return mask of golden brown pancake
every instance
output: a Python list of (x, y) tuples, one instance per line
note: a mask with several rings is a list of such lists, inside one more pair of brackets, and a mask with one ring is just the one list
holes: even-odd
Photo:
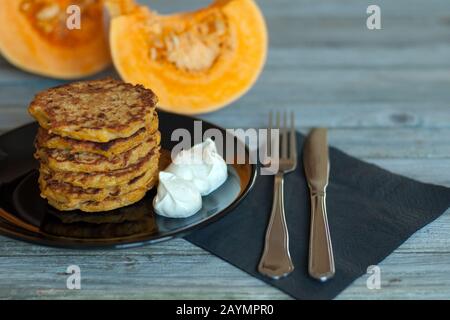
[(92, 172), (88, 173), (82, 172), (60, 171), (51, 170), (47, 165), (41, 163), (40, 170), (41, 175), (47, 175), (52, 177), (52, 180), (69, 183), (69, 184), (83, 188), (106, 188), (124, 184), (131, 180), (144, 174), (144, 173), (158, 165), (159, 157), (159, 147), (151, 149), (152, 151), (136, 163), (132, 165), (122, 169), (103, 172)]
[(65, 203), (67, 206), (74, 207), (83, 202), (92, 201), (102, 201), (109, 197), (117, 197), (128, 193), (134, 190), (147, 188), (147, 190), (151, 189), (157, 181), (159, 171), (157, 165), (143, 174), (123, 184), (105, 188), (83, 188), (74, 186), (68, 183), (57, 181), (52, 179), (52, 176), (42, 174), (39, 178), (39, 184), (42, 197), (54, 200), (61, 203)]
[(127, 151), (134, 148), (140, 144), (146, 141), (157, 132), (159, 123), (157, 115), (155, 111), (150, 126), (147, 128), (141, 128), (131, 136), (126, 138), (119, 138), (105, 143), (101, 143), (89, 141), (76, 140), (67, 137), (63, 137), (55, 134), (51, 134), (46, 130), (40, 127), (36, 139), (36, 143), (39, 147), (53, 149), (63, 149), (71, 153), (88, 152), (102, 155), (109, 158)]
[(148, 140), (125, 152), (111, 157), (109, 158), (99, 154), (85, 152), (71, 153), (70, 151), (63, 149), (55, 149), (41, 148), (37, 143), (35, 157), (52, 170), (57, 171), (86, 172), (86, 173), (118, 170), (132, 165), (136, 163), (145, 156), (153, 149), (158, 147), (160, 142), (160, 133), (158, 131)]
[(51, 198), (47, 198), (49, 204), (58, 210), (63, 211), (80, 210), (86, 212), (97, 212), (108, 211), (130, 205), (140, 200), (145, 196), (148, 189), (146, 188), (140, 188), (132, 191), (126, 194), (116, 197), (112, 196), (98, 202), (96, 201), (88, 201), (79, 203), (76, 205), (69, 205), (63, 202), (58, 202)]
[(131, 136), (141, 129), (150, 126), (157, 101), (156, 94), (140, 85), (134, 85), (111, 79), (96, 80), (77, 82), (60, 86), (43, 91), (36, 95), (29, 108), (30, 114), (39, 122), (40, 126), (54, 134), (79, 140), (84, 140), (96, 142), (106, 142), (120, 138), (126, 138)]

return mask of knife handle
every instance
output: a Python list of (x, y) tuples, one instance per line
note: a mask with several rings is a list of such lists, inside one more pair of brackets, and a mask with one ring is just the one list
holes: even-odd
[(311, 219), (310, 234), (309, 257), (309, 273), (311, 277), (323, 282), (333, 277), (335, 273), (335, 269), (333, 253), (327, 217), (326, 206), (326, 196), (325, 192), (315, 192), (311, 191)]
[(264, 251), (257, 270), (262, 274), (273, 279), (278, 279), (291, 273), (294, 269), (294, 268), (289, 251), (289, 242), (288, 231), (285, 217), (284, 202), (284, 182), (283, 173), (277, 173), (274, 178), (274, 193), (272, 210), (268, 227), (266, 233)]

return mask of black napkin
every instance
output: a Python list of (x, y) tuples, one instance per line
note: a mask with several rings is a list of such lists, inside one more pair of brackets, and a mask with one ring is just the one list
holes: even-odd
[(273, 177), (267, 176), (259, 176), (253, 189), (239, 207), (220, 220), (186, 237), (188, 241), (199, 246), (248, 273), (264, 281), (298, 299), (329, 299), (333, 298), (359, 277), (366, 273), (368, 266), (378, 264), (415, 232), (441, 215), (450, 205), (450, 189), (443, 187), (422, 183), (394, 174), (375, 166), (356, 159), (334, 148), (330, 148), (330, 183), (327, 190), (327, 201), (328, 217), (337, 273), (333, 279), (325, 283), (320, 283), (310, 278), (307, 273), (310, 213), (310, 201), (303, 168), (301, 151), (304, 140), (303, 135), (298, 135), (299, 165), (296, 171), (285, 176), (285, 206), (290, 239), (290, 249), (295, 269), (288, 277), (274, 281), (260, 275), (256, 270), (263, 248), (265, 233), (272, 205)]

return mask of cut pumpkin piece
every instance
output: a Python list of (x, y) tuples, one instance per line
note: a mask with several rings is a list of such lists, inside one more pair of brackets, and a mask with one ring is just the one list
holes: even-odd
[(21, 69), (37, 74), (56, 78), (67, 79), (83, 77), (96, 73), (109, 65), (111, 61), (107, 34), (103, 17), (104, 13), (103, 0), (8, 0), (0, 2), (0, 20), (3, 26), (0, 30), (0, 51), (5, 58)]
[(215, 1), (208, 7), (192, 12), (169, 15), (160, 15), (144, 6), (139, 6), (130, 0), (106, 0), (111, 13), (110, 40), (111, 53), (115, 67), (126, 82), (141, 84), (155, 92), (159, 99), (159, 107), (168, 111), (185, 114), (203, 113), (218, 109), (230, 103), (244, 94), (254, 83), (258, 77), (266, 60), (268, 39), (266, 25), (261, 11), (253, 0), (223, 0)]

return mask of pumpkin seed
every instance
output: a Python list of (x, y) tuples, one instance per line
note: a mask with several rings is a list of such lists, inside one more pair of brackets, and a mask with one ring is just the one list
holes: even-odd
[(39, 20), (49, 20), (54, 18), (59, 14), (60, 10), (58, 5), (57, 4), (53, 4), (45, 7), (37, 13), (36, 18)]

